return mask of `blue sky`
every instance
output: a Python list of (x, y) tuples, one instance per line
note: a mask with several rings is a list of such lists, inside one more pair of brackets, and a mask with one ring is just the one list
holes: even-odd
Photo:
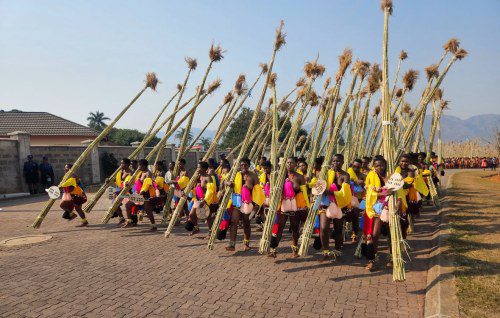
[[(312, 1), (283, 0), (225, 1), (221, 0), (191, 1), (6, 1), (0, 0), (0, 108), (8, 110), (15, 108), (27, 111), (47, 111), (84, 124), (89, 111), (101, 110), (113, 118), (142, 87), (146, 72), (155, 71), (161, 81), (157, 92), (147, 91), (130, 112), (119, 122), (118, 127), (145, 130), (165, 101), (174, 93), (176, 84), (183, 80), (187, 70), (183, 60), (185, 56), (197, 57), (199, 65), (189, 86), (191, 90), (198, 84), (208, 62), (208, 50), (212, 42), (220, 43), (226, 51), (223, 61), (215, 65), (209, 79), (222, 78), (223, 85), (219, 92), (205, 102), (195, 118), (194, 127), (201, 127), (233, 84), (238, 74), (244, 73), (251, 82), (257, 74), (259, 62), (267, 62), (271, 53), (274, 31), (281, 19), (285, 20), (287, 44), (277, 57), (275, 70), (278, 74), (278, 94), (282, 95), (289, 91), (301, 75), (304, 63), (319, 54), (321, 63), (326, 66), (328, 75), (333, 75), (337, 67), (337, 57), (345, 47), (353, 48), (355, 58), (380, 63), (383, 19), (378, 0)], [(478, 114), (499, 113), (500, 83), (500, 0), (471, 1), (461, 0), (394, 0), (394, 13), (390, 21), (390, 76), (394, 75), (398, 55), (401, 49), (407, 50), (409, 57), (402, 66), (403, 72), (412, 67), (420, 71), (420, 79), (409, 100), (414, 105), (421, 93), (425, 80), (424, 68), (438, 61), (444, 43), (451, 37), (458, 37), (470, 56), (455, 64), (444, 83), (445, 98), (451, 101), (449, 115), (465, 118)], [(254, 107), (258, 98), (256, 90), (247, 106)]]

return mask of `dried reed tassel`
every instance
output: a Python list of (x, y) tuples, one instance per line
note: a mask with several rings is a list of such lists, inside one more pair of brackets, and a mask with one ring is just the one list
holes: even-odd
[[(171, 114), (155, 129), (149, 134), (145, 135), (139, 146), (135, 148), (133, 152), (127, 157), (130, 159), (136, 159), (141, 152), (147, 145), (159, 132), (165, 125), (173, 120), (175, 114)], [(121, 169), (119, 166), (114, 172), (108, 179), (106, 183), (105, 181), (103, 184), (94, 195), (87, 203), (84, 209), (83, 208), (84, 213), (90, 213), (95, 206), (98, 201), (104, 194), (107, 188), (111, 186), (114, 182), (116, 176)], [(193, 96), (187, 101), (178, 109), (179, 111), (185, 108), (193, 100), (195, 96)]]
[[(59, 187), (72, 175), (76, 172), (76, 171), (84, 162), (90, 155), (93, 149), (98, 146), (99, 142), (106, 136), (108, 135), (111, 130), (118, 121), (130, 108), (139, 98), (144, 92), (147, 88), (151, 88), (152, 90), (156, 90), (156, 87), (159, 81), (154, 73), (148, 73), (146, 76), (146, 84), (132, 100), (115, 118), (87, 147), (84, 151), (74, 163), (72, 167), (63, 177), (59, 185)], [(49, 199), (44, 206), (32, 225), (33, 228), (39, 228), (45, 217), (48, 213), (52, 206), (56, 200), (54, 199)]]
[[(262, 106), (269, 83), (277, 51), (285, 44), (285, 35), (282, 31), (284, 23), (282, 20), (276, 32), (273, 51), (267, 70), (267, 76), (258, 102), (251, 121), (249, 125), (248, 131), (254, 131)], [(229, 187), (225, 189), (222, 199), (218, 202), (220, 206), (214, 219), (210, 238), (207, 245), (208, 249), (214, 249), (214, 243), (218, 233), (220, 223), (224, 212), (234, 189)], [(249, 136), (247, 135), (238, 155), (235, 162), (240, 162), (246, 152), (249, 145)], [(234, 182), (238, 170), (233, 166), (228, 179), (229, 181)]]
[[(189, 111), (172, 127), (170, 131), (167, 131), (157, 144), (153, 148), (146, 157), (145, 159), (149, 161), (153, 159), (153, 158), (168, 139), (179, 127), (190, 115), (196, 111), (196, 109), (204, 98), (201, 98), (199, 103), (193, 105), (190, 111)], [(101, 220), (101, 224), (107, 224), (118, 207), (122, 202), (119, 200), (115, 200), (111, 207), (107, 211)], [(118, 196), (123, 196), (129, 192), (133, 185), (133, 182), (129, 182), (123, 187)], [(133, 174), (131, 180), (135, 180), (135, 178), (139, 175), (140, 171), (138, 168)]]
[[(239, 105), (235, 111), (231, 113), (225, 121), (220, 123), (221, 127), (213, 139), (211, 144), (209, 148), (202, 159), (202, 161), (207, 161), (213, 154), (216, 150), (219, 141), (225, 131), (243, 105), (244, 101)], [(182, 196), (179, 201), (173, 213), (169, 223), (167, 229), (164, 234), (165, 239), (169, 237), (177, 220), (180, 213), (184, 207), (187, 199), (186, 196)], [(185, 189), (184, 188), (185, 193), (190, 193), (195, 187), (199, 181), (200, 172), (198, 168), (190, 179)], [(225, 98), (222, 105), (219, 107), (222, 107), (227, 104), (227, 99)]]
[[(317, 60), (305, 64), (304, 71), (305, 75), (309, 78), (304, 98), (303, 100), (297, 116), (290, 129), (291, 133), (283, 156), (285, 161), (292, 156), (296, 148), (296, 144), (299, 128), (301, 127), (305, 109), (309, 102), (312, 95), (312, 86), (316, 78), (323, 75), (325, 70), (324, 66), (317, 63)], [(278, 210), (278, 206), (282, 196), (282, 190), (285, 179), (286, 171), (286, 164), (281, 164), (279, 168), (278, 172), (272, 180), (272, 187), (270, 193), (270, 203), (259, 247), (259, 253), (263, 254), (269, 251), (272, 232), (272, 227)], [(274, 114), (273, 118), (276, 118), (276, 106)], [(272, 160), (276, 161), (275, 156)], [(272, 123), (276, 123), (274, 119)], [(276, 135), (272, 137), (277, 137)]]
[[(208, 77), (214, 63), (219, 62), (223, 57), (223, 51), (220, 45), (215, 46), (212, 42), (209, 52), (210, 61), (207, 67), (203, 78), (199, 87), (198, 88), (194, 104), (198, 105), (202, 93)], [(183, 157), (186, 150), (187, 142), (196, 110), (190, 115), (190, 116), (186, 125), (184, 133), (181, 140), (172, 175), (175, 177), (179, 174), (180, 166), (179, 168), (180, 161)], [(166, 225), (166, 224), (170, 210), (170, 203), (174, 194), (174, 187), (170, 187), (167, 192), (166, 199), (162, 214), (162, 225)], [(217, 79), (208, 85), (207, 92), (209, 94), (218, 88), (221, 84), (221, 80)], [(159, 152), (156, 159), (159, 160), (159, 156)]]
[[(393, 148), (393, 133), (391, 115), (391, 98), (389, 92), (388, 65), (388, 56), (387, 52), (388, 46), (388, 34), (389, 16), (392, 12), (392, 1), (388, 0), (382, 0), (382, 7), (384, 15), (383, 50), (382, 77), (382, 130), (383, 154), (387, 162), (387, 173), (392, 174), (395, 168), (395, 154)], [(389, 196), (389, 220), (391, 236), (391, 242), (393, 262), (393, 281), (405, 281), (405, 270), (402, 252), (404, 246), (402, 243), (402, 236), (399, 219), (396, 207), (396, 194)]]
[[(180, 103), (183, 97), (191, 74), (197, 67), (197, 60), (193, 58), (187, 57), (186, 56), (185, 61), (188, 67), (188, 72), (186, 76), (182, 85), (178, 83), (178, 89), (180, 93), (176, 103), (174, 107), (173, 114), (174, 116), (168, 125), (166, 129), (168, 131), (170, 130), (174, 122), (175, 116), (178, 112)], [(159, 162), (163, 156), (165, 147), (166, 145), (166, 141), (165, 144), (158, 152), (153, 166), (155, 170), (157, 165), (158, 160)]]

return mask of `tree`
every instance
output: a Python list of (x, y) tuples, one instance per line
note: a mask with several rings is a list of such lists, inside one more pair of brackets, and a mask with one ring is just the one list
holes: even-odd
[[(182, 139), (186, 130), (186, 128), (181, 128), (175, 133), (174, 138), (179, 140), (179, 147), (182, 140)], [(193, 136), (191, 131), (189, 131), (187, 138), (187, 143), (190, 144), (193, 139)]]
[(88, 123), (88, 127), (89, 127), (97, 131), (103, 131), (107, 125), (106, 125), (105, 121), (110, 120), (110, 118), (106, 117), (103, 112), (101, 112), (97, 110), (95, 113), (91, 112), (89, 113), (89, 117), (87, 117)]
[[(240, 144), (244, 139), (247, 133), (252, 133), (248, 131), (250, 122), (253, 116), (253, 111), (246, 107), (243, 107), (241, 112), (234, 120), (227, 131), (224, 133), (221, 145), (222, 149), (229, 148), (233, 148)], [(264, 121), (264, 112), (261, 111), (261, 114), (259, 114), (258, 123)], [(254, 146), (250, 145), (249, 150)]]
[[(108, 133), (107, 139), (111, 142), (117, 145), (126, 146), (130, 146), (131, 143), (137, 141), (142, 141), (146, 135), (134, 129), (125, 129), (113, 128), (109, 134)], [(156, 145), (160, 140), (156, 135), (147, 145), (148, 147), (152, 147)]]
[(199, 139), (199, 143), (203, 146), (203, 150), (207, 150), (210, 147), (212, 143), (212, 139), (206, 137), (202, 137)]

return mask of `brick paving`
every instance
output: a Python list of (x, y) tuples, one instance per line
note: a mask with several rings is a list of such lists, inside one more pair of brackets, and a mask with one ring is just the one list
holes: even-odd
[[(352, 258), (355, 246), (346, 242), (343, 262), (319, 263), (316, 255), (297, 259), (288, 259), (290, 239), (288, 232), (278, 251), (278, 257), (274, 259), (259, 255), (257, 250), (243, 252), (240, 229), (236, 253), (229, 253), (223, 248), (227, 242), (218, 242), (213, 251), (206, 250), (206, 227), (198, 237), (190, 237), (182, 227), (177, 227), (170, 239), (164, 239), (162, 230), (152, 234), (147, 232), (147, 222), (131, 229), (118, 229), (114, 218), (109, 225), (100, 225), (99, 221), (108, 204), (104, 199), (89, 216), (90, 227), (76, 229), (77, 219), (71, 222), (62, 219), (60, 210), (56, 205), (38, 231), (29, 227), (44, 202), (44, 197), (0, 202), (0, 240), (15, 236), (35, 234), (50, 234), (54, 239), (34, 245), (8, 248), (0, 246), (0, 317), (182, 317), (186, 316), (249, 317), (422, 317), (432, 233), (436, 230), (436, 218), (434, 209), (426, 208), (415, 227), (417, 233), (410, 236), (411, 261), (407, 263), (407, 280), (402, 283), (392, 283), (392, 270), (384, 268), (370, 274), (364, 269), (365, 261)], [(260, 234), (252, 237), (252, 245), (257, 247)], [(384, 244), (381, 260), (385, 259), (387, 249)]]

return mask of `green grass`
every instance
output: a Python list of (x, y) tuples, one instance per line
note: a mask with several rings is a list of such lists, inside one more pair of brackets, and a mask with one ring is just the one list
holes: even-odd
[(449, 214), (451, 229), (451, 234), (448, 240), (451, 256), (453, 256), (456, 267), (454, 272), (456, 279), (456, 290), (461, 312), (470, 317), (500, 317), (500, 202), (499, 195), (500, 191), (500, 183), (481, 178), (488, 172), (474, 171), (476, 172), (461, 172), (454, 176), (452, 188), (448, 190), (448, 197), (452, 209)]

